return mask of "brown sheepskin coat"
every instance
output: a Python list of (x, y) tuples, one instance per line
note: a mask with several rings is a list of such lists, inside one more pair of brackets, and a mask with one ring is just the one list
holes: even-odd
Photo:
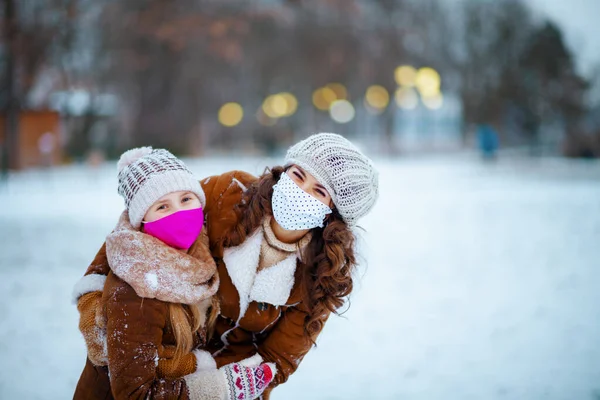
[[(114, 269), (109, 271), (103, 285), (102, 299), (91, 305), (96, 323), (87, 334), (86, 343), (90, 337), (106, 338), (106, 354), (101, 357), (90, 357), (105, 366), (95, 365), (88, 359), (75, 391), (74, 399), (150, 398), (155, 399), (189, 399), (189, 393), (183, 376), (195, 370), (195, 355), (190, 353), (176, 359), (174, 357), (176, 342), (169, 315), (170, 303), (182, 304), (189, 311), (187, 304), (198, 304), (200, 308), (201, 327), (193, 336), (193, 349), (206, 344), (205, 319), (206, 313), (219, 284), (215, 263), (209, 251), (207, 233), (202, 233), (187, 255), (165, 245), (158, 240), (134, 230), (129, 223), (128, 215), (124, 213), (109, 238), (114, 257)], [(185, 280), (194, 284), (187, 286), (180, 284), (167, 291), (173, 283)], [(147, 286), (144, 278), (152, 275), (157, 281)], [(155, 269), (158, 264), (161, 271)], [(184, 287), (189, 290), (182, 293)]]
[[(217, 295), (220, 302), (220, 315), (217, 320), (215, 334), (207, 349), (212, 352), (219, 367), (248, 357), (258, 352), (266, 362), (274, 362), (277, 367), (277, 374), (263, 398), (268, 398), (270, 390), (288, 379), (312, 346), (312, 341), (304, 334), (304, 322), (308, 310), (303, 301), (299, 281), (296, 255), (262, 271), (256, 276), (262, 231), (249, 235), (245, 242), (234, 248), (223, 248), (219, 241), (227, 231), (239, 221), (233, 207), (240, 202), (243, 191), (258, 178), (237, 170), (217, 176), (213, 176), (201, 181), (206, 197), (205, 213), (211, 252), (217, 263), (220, 285)], [(105, 275), (109, 272), (104, 245), (87, 270), (86, 275), (94, 274)], [(163, 382), (160, 387), (176, 393), (184, 390), (181, 382)], [(149, 311), (162, 315), (156, 306), (149, 305)], [(146, 377), (130, 376), (132, 380), (150, 379)], [(88, 380), (102, 379), (91, 373)]]

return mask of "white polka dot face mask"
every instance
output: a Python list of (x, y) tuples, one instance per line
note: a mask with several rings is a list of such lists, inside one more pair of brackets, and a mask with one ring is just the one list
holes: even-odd
[(316, 198), (307, 193), (298, 186), (286, 173), (282, 173), (281, 177), (278, 183), (273, 186), (272, 207), (275, 220), (281, 227), (287, 230), (298, 230), (311, 229), (317, 227), (323, 227), (324, 220), (326, 215), (332, 213), (331, 209)]

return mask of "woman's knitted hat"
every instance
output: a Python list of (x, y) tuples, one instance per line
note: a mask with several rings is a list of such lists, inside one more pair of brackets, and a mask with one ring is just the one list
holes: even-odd
[(340, 135), (331, 133), (320, 133), (313, 135), (291, 147), (286, 154), (285, 166), (297, 165), (312, 175), (327, 189), (338, 211), (346, 223), (351, 226), (356, 225), (357, 221), (371, 210), (375, 203), (378, 196), (378, 173), (371, 160), (367, 157), (352, 143)]
[(189, 191), (196, 194), (204, 209), (206, 201), (204, 193), (198, 180), (194, 178), (191, 172), (184, 163), (167, 150), (161, 149), (152, 149), (152, 147), (141, 147), (132, 149), (123, 153), (118, 163), (118, 193), (124, 198), (131, 225), (135, 228), (139, 228), (144, 217), (148, 210), (158, 199), (167, 194), (178, 191)]

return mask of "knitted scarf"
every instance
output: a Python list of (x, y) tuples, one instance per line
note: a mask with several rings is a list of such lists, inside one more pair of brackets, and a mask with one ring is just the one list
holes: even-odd
[(216, 265), (208, 247), (208, 239), (205, 228), (200, 237), (194, 244), (187, 253), (171, 247), (159, 240), (136, 229), (130, 224), (127, 211), (124, 211), (115, 229), (106, 239), (106, 249), (108, 261), (113, 273), (130, 285), (135, 291), (138, 296), (145, 298), (154, 298), (166, 302), (188, 304), (195, 304), (214, 295), (219, 287), (219, 279), (216, 269)]

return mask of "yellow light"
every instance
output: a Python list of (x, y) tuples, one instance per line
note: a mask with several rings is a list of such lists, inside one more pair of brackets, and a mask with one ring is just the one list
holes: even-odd
[(424, 105), (428, 108), (432, 110), (436, 110), (441, 108), (443, 105), (443, 94), (438, 92), (437, 95), (432, 96), (428, 97), (422, 97), (422, 101)]
[(402, 86), (406, 86), (411, 87), (415, 86), (417, 75), (417, 70), (413, 67), (408, 65), (404, 65), (396, 68), (394, 75), (395, 75), (395, 79), (398, 84)]
[(373, 108), (367, 101), (365, 97), (363, 100), (363, 104), (369, 114), (376, 115), (378, 115), (384, 112), (386, 110), (384, 109), (379, 109)]
[(351, 121), (355, 117), (355, 112), (354, 108), (352, 104), (346, 100), (335, 100), (331, 105), (330, 110), (330, 115), (332, 119), (336, 122), (341, 123), (346, 123)]
[(240, 104), (234, 102), (230, 102), (223, 105), (220, 109), (218, 113), (218, 119), (221, 124), (228, 127), (232, 127), (238, 125), (241, 121), (243, 117), (243, 110)]
[(285, 97), (280, 94), (275, 94), (277, 95), (270, 96), (270, 102), (271, 108), (274, 112), (276, 117), (280, 117), (285, 115), (288, 111), (288, 106)]
[(440, 90), (439, 87), (431, 86), (427, 86), (419, 88), (419, 91), (421, 95), (421, 97), (426, 98), (430, 98), (438, 96), (440, 94)]
[(268, 117), (273, 118), (277, 118), (283, 116), (287, 111), (287, 104), (285, 98), (279, 94), (271, 95), (267, 97), (263, 103), (262, 107), (263, 111)]
[(336, 100), (336, 96), (335, 92), (331, 89), (327, 87), (323, 87), (318, 89), (313, 92), (312, 100), (315, 107), (320, 110), (325, 111), (329, 110), (330, 106), (331, 106), (332, 102)]
[(325, 86), (330, 89), (334, 92), (336, 97), (331, 101), (338, 100), (346, 100), (347, 98), (347, 90), (344, 85), (343, 85), (339, 83), (330, 83)]
[(292, 94), (287, 92), (280, 93), (280, 94), (284, 99), (287, 106), (287, 111), (285, 115), (283, 116), (289, 116), (293, 115), (296, 111), (298, 106), (298, 103), (296, 97)]
[(418, 69), (416, 80), (416, 85), (422, 95), (426, 97), (431, 97), (435, 96), (439, 93), (441, 84), (441, 79), (439, 73), (433, 69), (428, 67)]
[(403, 109), (410, 110), (415, 109), (418, 104), (418, 96), (416, 92), (413, 88), (407, 87), (401, 87), (396, 91), (395, 96), (395, 100), (398, 106)]
[(383, 110), (388, 106), (389, 102), (389, 95), (387, 90), (383, 87), (379, 85), (371, 85), (367, 90), (365, 95), (365, 99), (368, 105), (374, 109)]

